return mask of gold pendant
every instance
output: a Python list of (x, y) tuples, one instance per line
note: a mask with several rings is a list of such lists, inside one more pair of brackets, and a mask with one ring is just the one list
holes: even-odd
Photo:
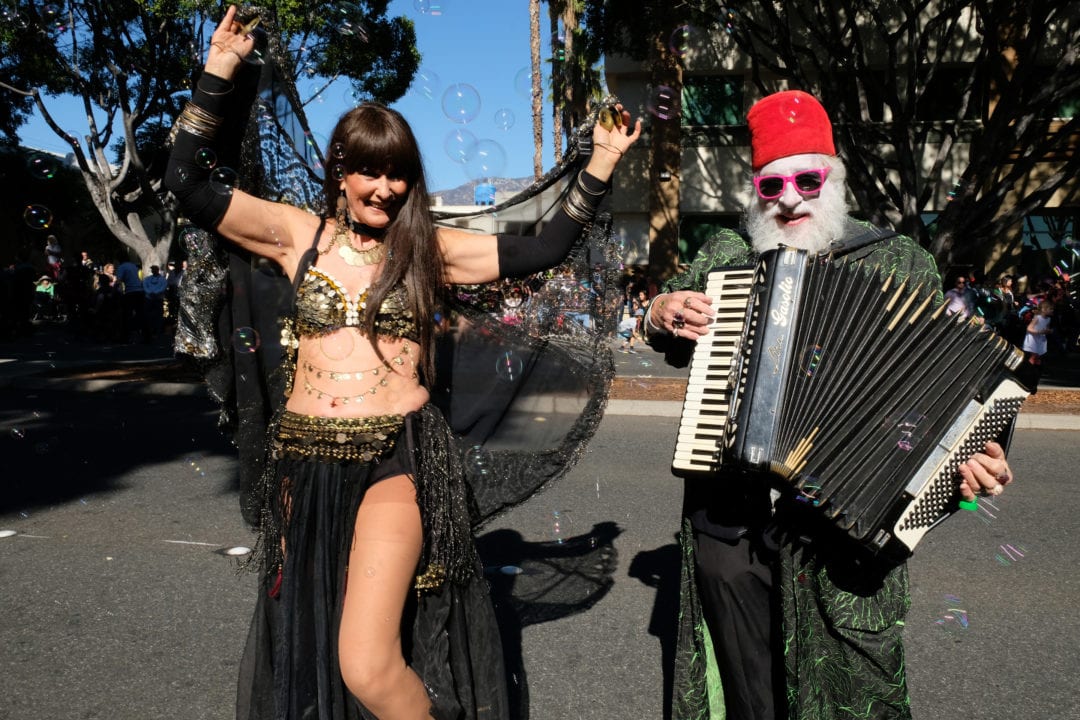
[(375, 264), (381, 261), (385, 255), (385, 245), (379, 244), (365, 250), (358, 250), (350, 244), (340, 245), (338, 252), (339, 254), (346, 263), (352, 266), (363, 266)]

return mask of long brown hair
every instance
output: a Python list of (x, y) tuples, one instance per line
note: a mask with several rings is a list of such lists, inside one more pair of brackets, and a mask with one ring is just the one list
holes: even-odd
[[(341, 189), (342, 178), (353, 172), (402, 178), (409, 184), (406, 196), (382, 238), (388, 252), (381, 272), (369, 291), (362, 326), (368, 337), (375, 338), (375, 317), (387, 294), (396, 284), (403, 281), (407, 290), (409, 306), (418, 329), (421, 359), (420, 368), (427, 383), (433, 382), (434, 360), (434, 320), (445, 278), (445, 263), (436, 239), (436, 228), (430, 213), (430, 199), (426, 184), (419, 145), (408, 123), (400, 113), (377, 103), (369, 102), (360, 105), (345, 113), (334, 128), (327, 147), (324, 191), (328, 208), (335, 208)], [(373, 343), (379, 358), (385, 360), (377, 343)]]

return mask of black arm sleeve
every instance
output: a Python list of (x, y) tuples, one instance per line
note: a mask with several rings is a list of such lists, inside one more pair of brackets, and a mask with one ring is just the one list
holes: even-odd
[[(561, 207), (536, 237), (497, 234), (497, 249), (500, 277), (522, 277), (555, 266), (565, 258), (583, 228), (583, 224), (573, 219)], [(583, 195), (588, 199), (595, 199), (595, 205), (599, 205), (608, 186), (593, 176), (583, 171), (579, 176), (586, 190), (597, 195)]]
[[(175, 195), (188, 218), (198, 226), (212, 231), (224, 216), (231, 199), (231, 192), (220, 192), (211, 185), (210, 178), (213, 166), (220, 166), (217, 160), (221, 154), (223, 128), (219, 128), (217, 136), (209, 139), (198, 136), (181, 129), (176, 130), (164, 180), (164, 186)], [(191, 103), (214, 115), (224, 118), (235, 109), (232, 102), (233, 83), (208, 73), (202, 74), (192, 95)], [(206, 162), (206, 151), (213, 153), (214, 162)]]

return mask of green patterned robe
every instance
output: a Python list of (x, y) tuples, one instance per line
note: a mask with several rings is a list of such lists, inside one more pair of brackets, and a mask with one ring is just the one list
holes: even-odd
[[(888, 565), (825, 552), (812, 544), (786, 543), (781, 546), (778, 588), (781, 599), (788, 720), (806, 720), (910, 718), (910, 705), (905, 678), (901, 634), (910, 601), (906, 565)], [(725, 716), (723, 689), (696, 586), (693, 536), (689, 518), (684, 518), (680, 539), (682, 561), (680, 602), (672, 717), (676, 720), (723, 720)], [(910, 238), (895, 235), (850, 252), (845, 258), (878, 266), (940, 292), (940, 278), (932, 256)], [(665, 292), (704, 289), (707, 273), (723, 267), (750, 264), (756, 255), (743, 237), (727, 229), (709, 240), (701, 249), (688, 270), (666, 283)], [(846, 239), (873, 231), (868, 224), (850, 221)], [(663, 351), (678, 342), (662, 337), (653, 345)], [(831, 578), (845, 578), (841, 589)]]

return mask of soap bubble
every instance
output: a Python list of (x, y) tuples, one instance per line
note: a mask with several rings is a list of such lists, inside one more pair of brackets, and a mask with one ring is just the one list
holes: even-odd
[(502, 108), (497, 110), (494, 116), (494, 121), (496, 128), (505, 131), (509, 131), (513, 126), (516, 119), (513, 111), (508, 108)]
[(236, 171), (228, 167), (222, 166), (212, 171), (209, 180), (210, 187), (219, 194), (224, 195), (230, 195), (239, 180)]
[(23, 216), (24, 222), (31, 228), (37, 230), (46, 230), (52, 225), (53, 219), (53, 214), (51, 210), (43, 205), (37, 204), (31, 204), (24, 209)]
[(664, 120), (669, 120), (677, 116), (679, 112), (678, 104), (679, 100), (677, 93), (670, 87), (662, 85), (654, 89), (650, 96), (647, 106), (649, 112), (659, 119)]
[(453, 161), (460, 164), (465, 164), (472, 156), (476, 149), (477, 139), (474, 134), (464, 128), (455, 128), (445, 135), (443, 147), (448, 157)]
[(456, 123), (466, 124), (474, 120), (480, 112), (481, 104), (480, 95), (474, 87), (465, 83), (458, 83), (448, 86), (442, 97), (442, 109), (447, 118)]
[(58, 161), (51, 156), (39, 153), (31, 156), (28, 162), (29, 170), (32, 176), (36, 178), (45, 180), (52, 179), (57, 173), (59, 166)]
[(507, 153), (500, 143), (490, 139), (481, 139), (475, 143), (465, 163), (467, 176), (475, 180), (489, 179), (503, 176), (507, 160)]
[(235, 330), (232, 337), (232, 343), (234, 348), (238, 353), (247, 354), (253, 353), (257, 351), (261, 344), (259, 333), (251, 327), (240, 327)]
[(517, 354), (512, 351), (508, 350), (502, 353), (496, 361), (496, 377), (500, 380), (506, 382), (513, 382), (519, 380), (521, 376), (523, 368), (523, 361)]

